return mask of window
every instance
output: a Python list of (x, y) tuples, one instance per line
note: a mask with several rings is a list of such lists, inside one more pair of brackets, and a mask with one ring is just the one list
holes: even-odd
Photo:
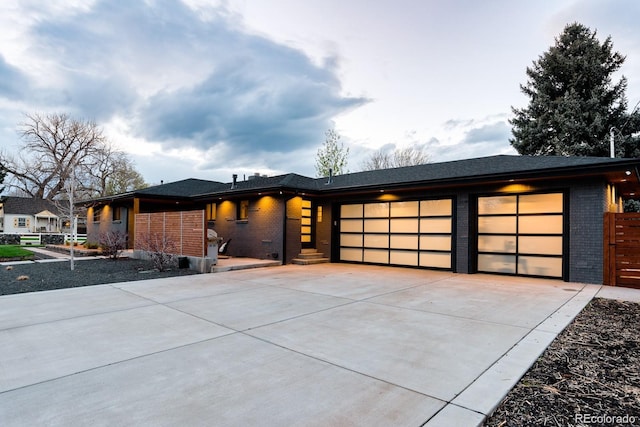
[(114, 222), (118, 222), (121, 221), (121, 208), (119, 207), (115, 207), (117, 208), (113, 208), (113, 220)]
[(205, 219), (208, 221), (212, 221), (216, 219), (216, 212), (217, 208), (216, 203), (210, 203), (206, 205), (205, 210)]
[(101, 208), (95, 208), (94, 206), (93, 217), (93, 222), (100, 222), (101, 212)]
[(249, 201), (247, 200), (242, 200), (238, 205), (237, 219), (240, 220), (247, 220), (248, 218), (249, 205)]
[(23, 228), (27, 226), (26, 222), (26, 218), (24, 217), (19, 217), (18, 220), (18, 227), (19, 227)]

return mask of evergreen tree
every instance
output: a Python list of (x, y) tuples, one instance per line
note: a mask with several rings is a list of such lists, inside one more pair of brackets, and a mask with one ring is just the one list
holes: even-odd
[(618, 52), (614, 52), (611, 37), (607, 37), (602, 44), (596, 37), (596, 32), (578, 23), (567, 25), (563, 32), (556, 40), (555, 44), (526, 70), (529, 79), (526, 85), (521, 85), (522, 92), (530, 98), (529, 106), (521, 109), (512, 108), (514, 116), (511, 120), (513, 137), (509, 142), (520, 154), (535, 155), (609, 156), (610, 133), (613, 128), (616, 142), (616, 156), (621, 157), (634, 157), (638, 155), (638, 138), (632, 136), (640, 124), (637, 112), (627, 113), (627, 101), (625, 95), (627, 81), (624, 76), (617, 82), (613, 82), (612, 75), (619, 70), (626, 58)]

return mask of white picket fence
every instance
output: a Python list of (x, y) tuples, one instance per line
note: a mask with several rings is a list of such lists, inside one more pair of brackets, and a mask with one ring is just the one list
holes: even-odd
[[(42, 234), (50, 235), (52, 233), (24, 233), (20, 235), (20, 245), (42, 245)], [(78, 244), (82, 244), (86, 243), (87, 239), (87, 234), (76, 234), (74, 241)], [(64, 234), (64, 244), (70, 244), (72, 239), (70, 234)]]

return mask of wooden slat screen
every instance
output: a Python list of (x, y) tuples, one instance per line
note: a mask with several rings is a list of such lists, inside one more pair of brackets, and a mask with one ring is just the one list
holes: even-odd
[(604, 285), (640, 288), (640, 213), (605, 213), (604, 235)]

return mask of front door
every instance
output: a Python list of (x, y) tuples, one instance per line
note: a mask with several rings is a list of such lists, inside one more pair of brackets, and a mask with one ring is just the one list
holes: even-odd
[(301, 216), (301, 242), (302, 248), (315, 248), (315, 221), (313, 215), (313, 204), (311, 200), (302, 199)]

